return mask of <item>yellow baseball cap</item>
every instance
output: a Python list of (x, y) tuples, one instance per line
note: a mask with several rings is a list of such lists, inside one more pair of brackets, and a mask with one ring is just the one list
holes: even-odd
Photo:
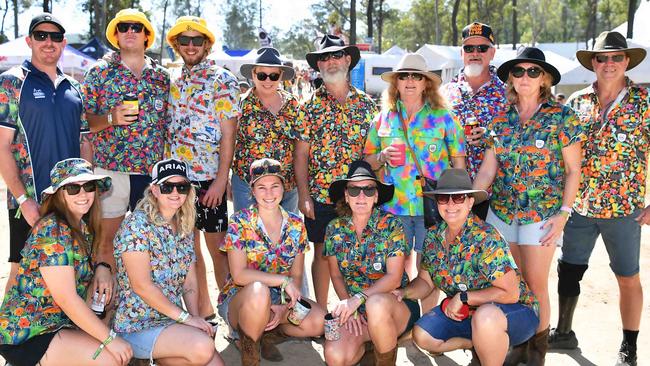
[(188, 31), (196, 31), (205, 35), (209, 40), (211, 45), (215, 43), (215, 37), (211, 31), (207, 28), (207, 24), (205, 20), (201, 18), (194, 16), (182, 16), (177, 19), (175, 24), (168, 32), (166, 38), (168, 43), (171, 45), (174, 38), (183, 32)]
[(118, 49), (120, 48), (117, 40), (116, 31), (117, 24), (123, 22), (135, 22), (143, 24), (149, 33), (147, 36), (147, 49), (153, 46), (155, 39), (155, 32), (153, 27), (145, 15), (145, 14), (135, 9), (129, 8), (119, 11), (113, 19), (109, 23), (106, 30), (106, 38), (113, 47)]

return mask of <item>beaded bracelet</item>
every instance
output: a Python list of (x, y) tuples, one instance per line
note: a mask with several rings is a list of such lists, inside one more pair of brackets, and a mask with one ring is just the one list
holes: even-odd
[(187, 312), (183, 310), (179, 316), (176, 320), (177, 323), (184, 324), (190, 318), (190, 314)]
[(111, 329), (108, 336), (100, 345), (93, 355), (92, 358), (94, 361), (98, 357), (106, 346), (113, 341), (113, 339), (117, 336), (115, 332)]

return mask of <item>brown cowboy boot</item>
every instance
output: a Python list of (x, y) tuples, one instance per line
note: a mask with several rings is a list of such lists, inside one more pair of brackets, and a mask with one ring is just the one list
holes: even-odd
[(277, 327), (263, 334), (261, 340), (261, 357), (268, 361), (275, 362), (279, 362), (283, 360), (283, 357), (276, 345), (281, 343), (287, 340), (288, 336), (280, 329), (280, 326)]
[(239, 327), (238, 332), (240, 336), (240, 343), (241, 365), (244, 366), (260, 366), (260, 340), (254, 340), (246, 334)]
[(503, 366), (516, 366), (522, 363), (526, 364), (528, 360), (529, 345), (529, 341), (512, 347), (508, 352), (504, 361)]
[(359, 366), (375, 366), (376, 362), (373, 343), (370, 340), (369, 342), (365, 342), (365, 350), (364, 354), (359, 362)]
[(543, 366), (545, 363), (545, 356), (547, 352), (548, 348), (548, 342), (549, 328), (546, 328), (545, 330), (536, 334), (529, 340), (529, 344), (528, 359), (527, 366)]
[(393, 349), (387, 352), (383, 353), (378, 353), (378, 352), (376, 348), (374, 349), (374, 353), (376, 361), (375, 365), (378, 366), (393, 366), (396, 364), (397, 352), (397, 347), (396, 345)]

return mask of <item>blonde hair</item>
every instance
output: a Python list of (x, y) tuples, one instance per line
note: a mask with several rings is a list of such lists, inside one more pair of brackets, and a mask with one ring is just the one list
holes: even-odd
[[(189, 235), (193, 232), (196, 218), (195, 197), (195, 189), (191, 187), (182, 206), (177, 211), (172, 219), (172, 223), (176, 226), (177, 232), (181, 237), (185, 237)], [(152, 186), (150, 185), (144, 192), (144, 197), (137, 203), (136, 210), (142, 210), (146, 215), (150, 222), (157, 226), (162, 226), (168, 224), (166, 222), (160, 213), (157, 199), (152, 192)]]
[[(551, 89), (553, 79), (551, 74), (545, 70), (540, 77), (542, 78), (542, 82), (539, 89), (539, 100), (545, 101), (553, 97)], [(510, 72), (508, 78), (506, 82), (506, 98), (510, 104), (517, 104), (519, 99), (516, 91), (514, 87), (513, 78), (512, 74)]]
[[(428, 103), (431, 109), (448, 109), (447, 101), (439, 92), (440, 83), (424, 76), (425, 84), (425, 88), (422, 95), (422, 98), (424, 102)], [(388, 87), (382, 94), (382, 106), (391, 111), (396, 111), (397, 100), (399, 99), (399, 92), (397, 88), (397, 74), (392, 76), (392, 77)]]

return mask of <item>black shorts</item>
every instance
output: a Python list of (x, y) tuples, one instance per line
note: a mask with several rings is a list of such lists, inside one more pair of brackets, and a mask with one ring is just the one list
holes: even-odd
[(0, 354), (7, 362), (13, 366), (36, 366), (45, 354), (52, 340), (58, 331), (35, 336), (18, 345), (0, 345)]
[(487, 216), (490, 203), (489, 199), (473, 206), (472, 211), (473, 213), (484, 221), (485, 221)]
[(22, 258), (21, 252), (24, 247), (25, 243), (29, 237), (32, 227), (27, 222), (22, 214), (21, 214), (20, 218), (15, 218), (18, 209), (9, 209), (8, 212), (10, 241), (10, 250), (8, 262), (19, 263)]
[(314, 212), (315, 220), (305, 217), (305, 224), (309, 241), (316, 243), (324, 243), (325, 232), (329, 222), (338, 216), (335, 210), (335, 205), (331, 204), (324, 204), (313, 200), (314, 206)]
[(420, 317), (420, 308), (419, 304), (417, 300), (409, 299), (404, 299), (402, 300), (409, 310), (410, 314), (409, 320), (408, 320), (406, 328), (398, 338), (411, 330)]
[(193, 181), (192, 184), (196, 187), (196, 208), (197, 216), (195, 226), (198, 230), (210, 233), (221, 232), (227, 231), (228, 223), (227, 201), (226, 192), (224, 192), (221, 203), (218, 207), (212, 208), (205, 206), (200, 203), (200, 200), (208, 189), (213, 180), (208, 181)]

